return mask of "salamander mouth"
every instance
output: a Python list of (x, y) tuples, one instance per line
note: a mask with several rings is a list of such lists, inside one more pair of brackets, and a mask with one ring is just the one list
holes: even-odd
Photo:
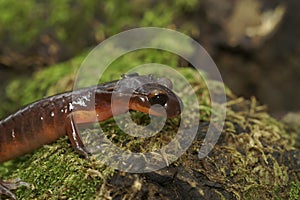
[(148, 114), (161, 117), (165, 117), (172, 118), (177, 116), (180, 115), (181, 111), (181, 107), (179, 106), (178, 105), (179, 109), (173, 107), (169, 109), (173, 109), (171, 110), (166, 110), (166, 108), (164, 108), (168, 106), (164, 105), (166, 106), (157, 105), (157, 104), (150, 107), (143, 106), (139, 104), (136, 104), (130, 109), (142, 112)]

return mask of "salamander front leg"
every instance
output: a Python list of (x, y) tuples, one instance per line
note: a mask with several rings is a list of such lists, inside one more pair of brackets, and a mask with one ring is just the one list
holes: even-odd
[(0, 195), (2, 195), (2, 194), (7, 196), (11, 198), (12, 199), (16, 200), (17, 199), (16, 196), (9, 190), (14, 190), (18, 188), (18, 187), (25, 186), (29, 188), (31, 186), (27, 183), (22, 181), (21, 179), (17, 178), (11, 181), (1, 181), (0, 179)]
[(89, 157), (88, 152), (85, 148), (82, 141), (80, 136), (78, 133), (78, 131), (74, 121), (73, 115), (71, 113), (66, 119), (65, 125), (66, 127), (66, 131), (69, 139), (73, 147), (76, 151), (82, 155), (88, 160), (89, 160)]

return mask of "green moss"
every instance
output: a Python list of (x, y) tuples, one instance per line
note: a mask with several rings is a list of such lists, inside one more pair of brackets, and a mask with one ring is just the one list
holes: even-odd
[[(167, 27), (174, 27), (174, 21), (184, 16), (184, 12), (189, 12), (197, 7), (198, 1), (193, 0), (188, 2), (180, 0), (172, 1), (163, 1), (151, 2), (146, 0), (116, 1), (102, 1), (98, 0), (94, 1), (83, 0), (51, 1), (45, 1), (29, 0), (25, 2), (5, 1), (0, 1), (0, 24), (2, 25), (0, 31), (0, 37), (4, 39), (3, 44), (5, 50), (24, 53), (28, 51), (32, 51), (31, 47), (37, 44), (51, 46), (52, 43), (55, 48), (59, 47), (64, 50), (62, 57), (73, 55), (73, 56), (89, 45), (93, 44), (97, 41), (102, 41), (107, 36), (114, 35), (125, 29), (136, 27), (148, 26)], [(186, 20), (182, 31), (191, 31), (190, 21)], [(51, 53), (58, 54), (55, 49)], [(48, 42), (46, 38), (50, 39)]]
[(110, 169), (96, 162), (89, 162), (77, 155), (73, 150), (66, 138), (64, 138), (53, 144), (44, 146), (24, 162), (18, 166), (19, 168), (13, 176), (21, 177), (26, 182), (31, 183), (31, 188), (19, 188), (16, 193), (19, 199), (31, 199), (35, 198), (40, 199), (86, 199), (91, 199), (98, 189), (112, 173)]
[(226, 124), (218, 145), (217, 145), (206, 160), (206, 166), (201, 166), (195, 165), (192, 169), (196, 168), (200, 171), (208, 176), (210, 180), (224, 184), (228, 190), (234, 192), (238, 198), (245, 199), (271, 199), (277, 197), (283, 198), (287, 195), (289, 182), (289, 172), (293, 166), (284, 164), (279, 157), (284, 156), (284, 152), (294, 149), (286, 131), (283, 125), (265, 113), (263, 106), (258, 106), (256, 101), (253, 97), (250, 102), (240, 98), (228, 102), (228, 108)]
[(297, 182), (292, 182), (290, 187), (289, 198), (290, 200), (295, 199), (295, 200), (298, 199), (296, 200), (300, 199), (300, 183), (299, 181)]

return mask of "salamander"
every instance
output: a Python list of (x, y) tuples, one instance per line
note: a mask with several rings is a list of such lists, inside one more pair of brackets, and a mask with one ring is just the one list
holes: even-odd
[[(46, 144), (52, 143), (61, 137), (67, 135), (74, 149), (80, 154), (88, 159), (90, 153), (85, 149), (75, 124), (80, 124), (100, 122), (110, 118), (114, 115), (118, 115), (126, 112), (129, 110), (133, 110), (158, 116), (165, 116), (171, 118), (180, 115), (183, 105), (180, 99), (171, 89), (172, 82), (166, 78), (162, 78), (154, 79), (153, 75), (141, 76), (136, 73), (133, 74), (123, 75), (121, 79), (114, 81), (90, 87), (79, 89), (45, 98), (28, 105), (11, 115), (0, 121), (0, 163), (13, 159), (30, 152)], [(22, 185), (26, 184), (18, 179), (19, 183), (11, 183), (0, 180), (0, 195), (4, 194), (14, 199), (17, 197), (9, 190)], [(164, 108), (165, 112), (161, 112), (156, 106), (152, 106), (158, 104)]]

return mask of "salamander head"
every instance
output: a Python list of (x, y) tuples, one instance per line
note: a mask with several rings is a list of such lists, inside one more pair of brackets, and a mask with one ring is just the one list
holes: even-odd
[(136, 89), (130, 100), (129, 105), (130, 109), (135, 110), (153, 115), (160, 116), (165, 116), (170, 118), (180, 115), (182, 108), (183, 110), (183, 105), (181, 101), (170, 89), (163, 85), (156, 83), (148, 83)]
[(129, 106), (130, 109), (158, 116), (174, 117), (178, 116), (183, 108), (183, 104), (179, 97), (170, 89), (172, 87), (172, 83), (169, 79), (165, 78), (154, 79), (152, 75), (144, 76), (140, 76), (137, 74), (133, 74), (129, 75), (124, 75), (122, 79), (118, 82), (114, 92), (122, 94), (125, 96), (130, 95)]

